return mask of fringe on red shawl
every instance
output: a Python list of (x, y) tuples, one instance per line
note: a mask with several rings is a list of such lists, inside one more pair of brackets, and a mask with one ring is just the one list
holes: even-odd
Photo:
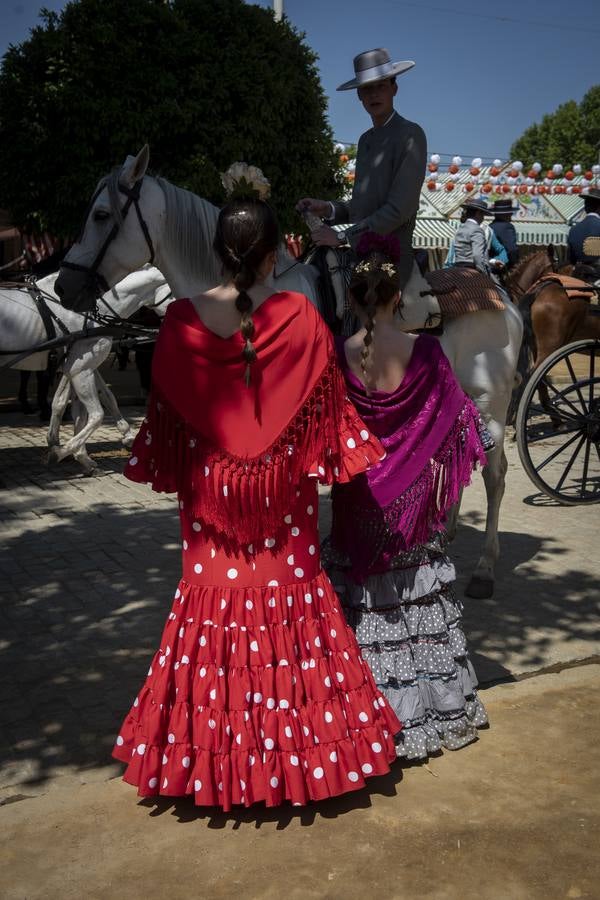
[[(386, 454), (380, 444), (366, 429), (347, 397), (345, 384), (334, 358), (328, 364), (303, 405), (274, 443), (257, 457), (249, 458), (236, 456), (211, 445), (186, 422), (179, 417), (155, 388), (152, 392), (145, 421), (136, 438), (125, 474), (130, 480), (150, 483), (155, 491), (178, 493), (181, 501), (190, 507), (194, 516), (205, 521), (228, 540), (248, 543), (267, 534), (275, 535), (284, 525), (283, 518), (290, 510), (300, 477), (315, 473), (322, 483), (344, 482), (379, 461)], [(366, 441), (359, 448), (353, 439), (343, 446), (344, 435), (359, 432)]]

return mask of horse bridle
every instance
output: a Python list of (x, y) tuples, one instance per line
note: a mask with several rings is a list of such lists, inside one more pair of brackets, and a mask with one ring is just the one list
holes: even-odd
[[(115, 238), (132, 205), (135, 209), (140, 227), (150, 251), (149, 264), (153, 264), (155, 257), (154, 245), (147, 225), (141, 212), (139, 201), (143, 178), (140, 178), (131, 189), (117, 183), (118, 191), (127, 197), (120, 212), (122, 222), (115, 222), (112, 228), (97, 254), (92, 264), (88, 266), (63, 260), (60, 268), (86, 273), (90, 281), (102, 289), (97, 293), (104, 293), (109, 291), (110, 287), (104, 277), (98, 270), (110, 245)], [(86, 211), (80, 235), (82, 235), (89, 216), (98, 197), (105, 187), (103, 183), (96, 191), (91, 200)]]

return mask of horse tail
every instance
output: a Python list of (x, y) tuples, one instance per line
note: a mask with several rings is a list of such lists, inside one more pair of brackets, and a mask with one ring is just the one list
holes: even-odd
[(535, 294), (525, 294), (520, 300), (518, 308), (521, 313), (523, 322), (523, 335), (516, 368), (512, 394), (507, 414), (507, 425), (514, 425), (521, 396), (531, 372), (536, 352), (535, 337), (532, 326), (531, 307), (535, 298)]

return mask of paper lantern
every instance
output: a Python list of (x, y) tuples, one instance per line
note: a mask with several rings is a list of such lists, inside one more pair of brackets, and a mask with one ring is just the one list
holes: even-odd
[(436, 171), (431, 173), (428, 177), (428, 180), (432, 181), (436, 181), (439, 177), (439, 173), (440, 172)]
[(580, 194), (581, 192), (581, 187), (578, 185), (573, 185), (572, 189), (572, 193), (575, 194)]
[(565, 178), (570, 181), (575, 177), (575, 175), (574, 171), (570, 170), (568, 170), (565, 174)]
[(529, 170), (528, 175), (528, 179), (534, 180), (535, 179), (537, 175), (537, 170), (531, 169)]
[(501, 191), (504, 193), (509, 193), (511, 192), (511, 188), (510, 185), (506, 184), (504, 184), (503, 186), (502, 184)]
[(454, 156), (452, 159), (452, 164), (458, 166), (462, 165), (462, 158), (459, 156)]
[(500, 173), (500, 168), (495, 165), (490, 168), (490, 172), (491, 176), (498, 176)]
[(434, 181), (428, 181), (427, 184), (428, 189), (431, 190), (435, 190), (436, 188), (436, 182)]
[(440, 155), (438, 154), (432, 154), (430, 157), (430, 162), (436, 165), (439, 165), (440, 161)]
[(524, 167), (522, 162), (517, 160), (513, 162), (512, 167), (518, 171), (521, 172)]
[(471, 166), (475, 168), (480, 168), (482, 165), (482, 159), (478, 157), (474, 158), (471, 163)]
[(445, 187), (446, 191), (450, 191), (454, 190), (455, 184), (452, 182), (450, 181), (446, 183)]
[(591, 170), (589, 170), (585, 172), (584, 177), (586, 179), (590, 182), (593, 178), (593, 171)]
[(573, 170), (575, 174), (576, 175), (580, 175), (582, 171), (582, 166), (579, 164), (574, 164), (573, 166)]
[(345, 163), (348, 162), (349, 158), (348, 155), (344, 154), (341, 154), (339, 158), (341, 163)]
[(465, 186), (465, 191), (470, 192), (471, 192), (474, 190), (475, 186), (472, 182), (468, 182)]
[(491, 192), (493, 188), (491, 183), (488, 182), (482, 185), (481, 191), (486, 194)]
[(480, 168), (476, 166), (471, 166), (470, 170), (469, 171), (471, 175), (475, 177), (479, 175), (480, 173)]
[(546, 178), (547, 180), (551, 180), (555, 178), (555, 174), (553, 170), (552, 169), (548, 169), (546, 173)]
[(540, 194), (545, 194), (547, 191), (547, 187), (543, 184), (541, 184), (537, 186), (537, 192)]
[(600, 164), (594, 164), (592, 167), (592, 172), (597, 175), (598, 174), (600, 174)]
[(519, 170), (513, 167), (514, 168), (509, 169), (508, 176), (514, 179), (516, 179), (519, 175)]
[(430, 172), (437, 172), (438, 168), (438, 165), (434, 163), (430, 163), (428, 166), (429, 173)]
[(562, 172), (563, 168), (562, 164), (556, 163), (552, 166), (552, 170), (555, 176), (559, 176)]
[(502, 165), (502, 160), (498, 158), (493, 160), (493, 165), (496, 167), (501, 167)]
[(539, 162), (535, 162), (531, 167), (532, 169), (536, 174), (540, 172), (542, 168), (542, 166)]
[(458, 165), (454, 163), (449, 166), (449, 173), (454, 174), (458, 173), (459, 169)]

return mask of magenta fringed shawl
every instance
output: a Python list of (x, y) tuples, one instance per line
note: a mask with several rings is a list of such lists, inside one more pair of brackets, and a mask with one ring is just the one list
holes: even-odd
[(363, 385), (348, 368), (342, 340), (336, 343), (350, 398), (366, 425), (387, 450), (385, 460), (349, 484), (335, 488), (332, 536), (334, 546), (350, 557), (354, 576), (360, 581), (373, 572), (385, 571), (392, 557), (427, 540), (433, 532), (443, 527), (449, 509), (458, 500), (461, 488), (468, 483), (477, 462), (485, 466), (486, 458), (479, 432), (480, 420), (477, 408), (461, 389), (437, 340), (423, 334), (417, 338), (402, 383), (391, 393), (375, 391), (368, 395)]

